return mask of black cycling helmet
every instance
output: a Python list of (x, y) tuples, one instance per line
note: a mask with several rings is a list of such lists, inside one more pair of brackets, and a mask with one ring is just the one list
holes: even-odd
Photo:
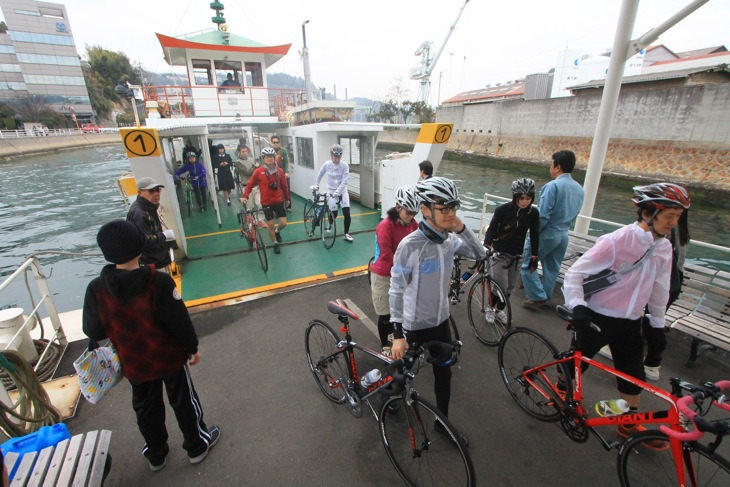
[(671, 208), (680, 208), (686, 210), (690, 209), (690, 197), (688, 191), (683, 187), (673, 183), (656, 183), (646, 186), (637, 186), (633, 188), (634, 196), (632, 199), (633, 203), (641, 208), (661, 210)]
[(520, 195), (524, 194), (529, 195), (534, 197), (535, 189), (535, 184), (534, 180), (526, 178), (521, 178), (512, 182), (511, 190), (514, 195)]

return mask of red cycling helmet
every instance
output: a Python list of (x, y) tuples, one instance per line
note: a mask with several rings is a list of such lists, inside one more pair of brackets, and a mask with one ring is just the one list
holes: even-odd
[(661, 210), (671, 208), (681, 208), (686, 210), (690, 208), (690, 197), (688, 191), (683, 187), (673, 183), (656, 183), (646, 186), (637, 186), (633, 188), (634, 196), (632, 200), (636, 206), (649, 205)]

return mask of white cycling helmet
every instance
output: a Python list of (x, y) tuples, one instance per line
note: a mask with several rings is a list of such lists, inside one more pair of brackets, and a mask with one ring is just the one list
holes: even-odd
[(412, 212), (418, 212), (420, 207), (419, 203), (416, 197), (414, 189), (408, 185), (406, 185), (399, 188), (396, 193), (395, 200), (396, 204), (407, 211)]
[(275, 150), (273, 148), (267, 147), (265, 148), (263, 148), (261, 152), (261, 156), (262, 158), (266, 156), (275, 156), (276, 154)]
[(418, 182), (415, 189), (417, 197), (420, 203), (429, 204), (437, 203), (449, 206), (459, 205), (460, 201), (458, 197), (458, 192), (454, 183), (449, 179), (441, 177), (432, 177)]
[(330, 153), (334, 156), (342, 156), (343, 152), (343, 148), (339, 144), (335, 144), (330, 148)]

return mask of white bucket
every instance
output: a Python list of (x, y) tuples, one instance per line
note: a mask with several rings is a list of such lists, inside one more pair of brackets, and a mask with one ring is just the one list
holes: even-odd
[[(32, 362), (38, 358), (38, 354), (33, 341), (30, 335), (29, 329), (32, 325), (23, 330), (18, 334), (18, 331), (21, 329), (26, 318), (23, 314), (23, 309), (19, 308), (0, 309), (0, 350), (10, 349), (19, 352), (27, 361)], [(13, 338), (17, 333), (18, 337), (13, 341)], [(12, 345), (8, 347), (12, 340)]]

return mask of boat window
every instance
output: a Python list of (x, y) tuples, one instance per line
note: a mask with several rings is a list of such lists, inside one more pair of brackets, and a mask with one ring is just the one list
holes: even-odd
[(246, 81), (248, 86), (264, 86), (261, 63), (249, 62), (245, 62), (246, 76)]
[(234, 93), (243, 91), (242, 74), (242, 66), (240, 61), (215, 60), (214, 63), (215, 68), (216, 84), (220, 87), (219, 91), (221, 92)]
[(360, 149), (362, 142), (362, 138), (358, 137), (353, 138), (345, 137), (340, 137), (338, 142), (343, 148), (343, 160), (349, 163), (350, 166), (357, 166), (361, 164), (361, 154)]
[(194, 78), (195, 85), (212, 85), (213, 83), (212, 75), (211, 64), (209, 60), (199, 60), (193, 59), (192, 62)]
[(297, 164), (307, 168), (314, 169), (313, 144), (313, 138), (295, 137), (296, 145), (296, 158)]

